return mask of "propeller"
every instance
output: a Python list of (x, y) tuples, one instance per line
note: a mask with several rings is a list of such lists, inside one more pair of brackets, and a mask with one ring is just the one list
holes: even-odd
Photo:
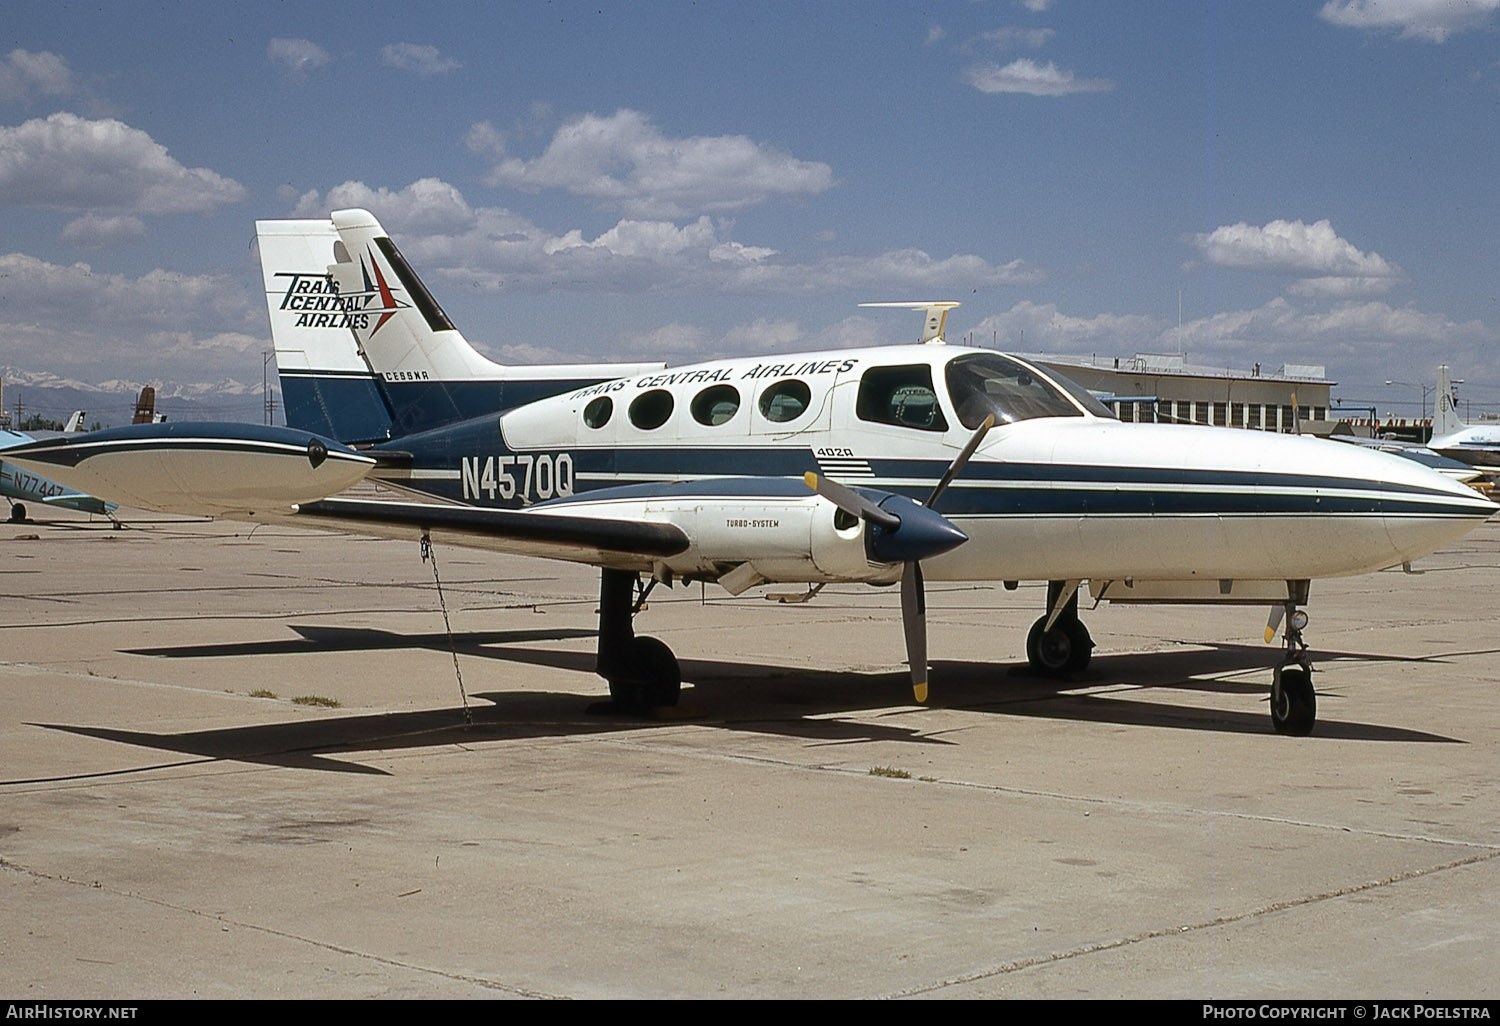
[(942, 475), (924, 504), (897, 494), (887, 493), (877, 502), (862, 493), (816, 473), (808, 472), (804, 478), (809, 487), (846, 513), (863, 519), (869, 527), (866, 537), (867, 550), (872, 559), (886, 563), (902, 563), (901, 598), (904, 633), (915, 701), (924, 704), (928, 694), (925, 591), (920, 561), (948, 551), (968, 540), (968, 536), (932, 507), (970, 459), (996, 421), (993, 415), (987, 417)]

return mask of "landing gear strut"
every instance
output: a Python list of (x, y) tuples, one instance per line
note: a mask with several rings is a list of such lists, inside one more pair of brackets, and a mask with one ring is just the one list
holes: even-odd
[(1307, 613), (1298, 609), (1296, 600), (1289, 600), (1285, 605), (1285, 652), (1282, 661), (1274, 671), (1270, 702), (1272, 723), (1277, 732), (1294, 736), (1306, 736), (1312, 733), (1316, 718), (1316, 696), (1311, 680), (1312, 670), (1302, 632), (1308, 621)]
[(1048, 586), (1047, 612), (1032, 625), (1026, 640), (1027, 660), (1035, 671), (1048, 676), (1063, 676), (1085, 669), (1089, 664), (1094, 645), (1088, 630), (1078, 617), (1078, 581), (1049, 581)]
[(622, 710), (637, 712), (678, 705), (681, 687), (680, 666), (670, 648), (658, 639), (634, 634), (632, 620), (655, 581), (642, 586), (639, 575), (633, 572), (604, 568), (601, 573), (599, 642), (596, 667), (598, 674), (606, 679), (614, 706)]

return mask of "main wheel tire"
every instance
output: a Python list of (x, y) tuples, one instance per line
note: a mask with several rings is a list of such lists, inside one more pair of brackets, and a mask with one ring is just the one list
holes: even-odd
[(678, 705), (681, 687), (680, 667), (675, 656), (666, 644), (653, 637), (641, 636), (634, 638), (631, 643), (628, 666), (624, 672), (607, 679), (612, 702), (623, 708), (639, 711)]
[(1271, 714), (1273, 725), (1277, 732), (1293, 736), (1306, 736), (1311, 734), (1316, 720), (1316, 699), (1310, 672), (1307, 668), (1298, 664), (1281, 668), (1277, 671), (1278, 681), (1272, 692), (1271, 703)]
[(10, 521), (14, 523), (24, 523), (26, 520), (26, 508), (24, 504), (17, 502), (12, 505), (10, 513)]
[(1050, 676), (1058, 676), (1070, 672), (1077, 657), (1075, 650), (1075, 637), (1062, 625), (1056, 623), (1050, 631), (1046, 629), (1046, 616), (1035, 621), (1028, 633), (1026, 644), (1027, 658), (1033, 669)]

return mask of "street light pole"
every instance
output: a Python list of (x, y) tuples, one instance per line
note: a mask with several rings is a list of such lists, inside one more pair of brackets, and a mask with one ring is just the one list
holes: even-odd
[(1424, 384), (1416, 384), (1388, 379), (1383, 383), (1387, 386), (1396, 385), (1420, 390), (1421, 394), (1421, 415), (1420, 419), (1424, 422), (1427, 418), (1426, 407), (1428, 393), (1432, 386)]

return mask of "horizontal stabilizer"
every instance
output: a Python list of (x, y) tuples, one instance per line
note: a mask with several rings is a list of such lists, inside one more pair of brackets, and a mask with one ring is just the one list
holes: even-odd
[(123, 505), (155, 511), (203, 515), (215, 515), (283, 509), (341, 492), (364, 478), (377, 461), (335, 441), (295, 429), (238, 424), (157, 423), (136, 425), (70, 437), (64, 436), (7, 449), (5, 458), (69, 487)]

